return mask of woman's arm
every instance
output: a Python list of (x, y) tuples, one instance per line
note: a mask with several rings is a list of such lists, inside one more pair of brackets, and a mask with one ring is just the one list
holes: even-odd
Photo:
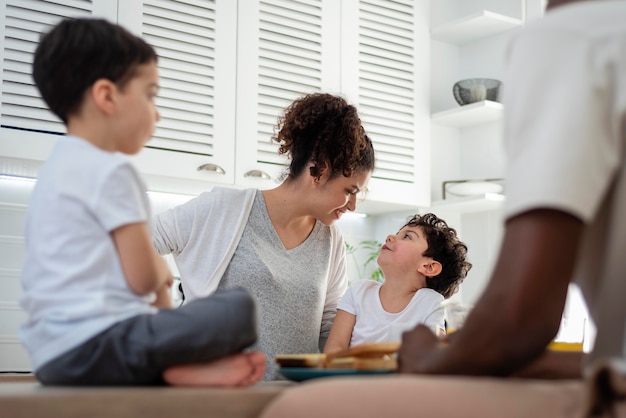
[(326, 345), (324, 349), (324, 353), (330, 353), (348, 349), (350, 344), (352, 333), (356, 320), (356, 316), (340, 309), (338, 309)]

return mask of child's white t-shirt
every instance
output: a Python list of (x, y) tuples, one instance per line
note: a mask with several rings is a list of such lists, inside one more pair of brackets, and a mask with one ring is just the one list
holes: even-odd
[(149, 303), (155, 295), (139, 296), (132, 292), (126, 282), (111, 234), (118, 227), (132, 223), (147, 222), (149, 218), (149, 203), (142, 180), (127, 158), (120, 154), (103, 151), (84, 140), (74, 137), (63, 137), (58, 142), (51, 156), (42, 169), (29, 204), (25, 232), (26, 256), (22, 271), (22, 283), (23, 291), (20, 302), (27, 313), (27, 320), (21, 327), (20, 338), (30, 353), (34, 370), (99, 333), (117, 322), (139, 314), (157, 312)]
[(433, 328), (437, 326), (444, 330), (444, 311), (441, 303), (444, 299), (441, 294), (429, 288), (424, 288), (417, 291), (405, 309), (398, 313), (390, 313), (385, 311), (380, 300), (379, 293), (382, 284), (374, 281), (365, 279), (354, 282), (338, 304), (337, 308), (356, 316), (356, 321), (353, 330), (350, 345), (375, 342), (391, 341), (399, 337), (394, 335), (396, 330), (407, 330), (421, 323)]

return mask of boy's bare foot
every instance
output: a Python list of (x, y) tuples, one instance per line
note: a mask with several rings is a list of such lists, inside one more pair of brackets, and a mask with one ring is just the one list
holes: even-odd
[(242, 353), (233, 355), (205, 364), (195, 364), (180, 366), (176, 366), (168, 369), (163, 373), (163, 377), (166, 382), (171, 385), (186, 386), (205, 386), (226, 387), (247, 386), (255, 383), (262, 379), (265, 373), (266, 365), (266, 357), (264, 353), (256, 352)]

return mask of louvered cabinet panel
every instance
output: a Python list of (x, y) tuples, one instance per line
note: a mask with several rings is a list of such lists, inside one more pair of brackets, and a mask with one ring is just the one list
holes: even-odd
[(3, 3), (4, 13), (2, 44), (3, 55), (2, 64), (2, 104), (0, 110), (0, 122), (3, 128), (20, 129), (27, 129), (44, 132), (62, 133), (66, 130), (60, 120), (50, 112), (38, 93), (32, 80), (31, 73), (32, 58), (41, 33), (50, 29), (52, 25), (59, 21), (59, 16), (77, 16), (88, 17), (93, 14), (93, 4), (89, 1), (30, 1), (8, 0)]
[[(40, 161), (46, 159), (60, 134), (65, 133), (65, 128), (59, 119), (49, 111), (38, 93), (31, 76), (33, 55), (41, 34), (49, 29), (64, 17), (87, 17), (96, 16), (108, 18), (116, 16), (115, 4), (106, 0), (0, 0), (0, 49), (2, 53), (0, 63), (1, 82), (0, 87), (0, 156)], [(36, 168), (29, 175), (36, 176)]]
[(360, 207), (369, 212), (392, 211), (429, 205), (429, 122), (428, 83), (429, 41), (427, 0), (176, 0), (0, 0), (2, 8), (2, 78), (0, 112), (0, 155), (25, 161), (44, 161), (64, 127), (45, 107), (30, 80), (30, 61), (40, 33), (63, 16), (103, 16), (118, 22), (154, 45), (159, 55), (160, 91), (157, 103), (162, 117), (152, 141), (133, 159), (153, 190), (196, 194), (217, 184), (266, 188), (276, 186), (288, 160), (277, 153), (278, 145), (271, 140), (278, 117), (293, 100), (305, 94), (320, 91), (340, 94), (358, 107), (365, 126), (375, 145), (378, 164), (369, 186), (368, 202)]
[(261, 170), (273, 176), (285, 168), (285, 159), (277, 154), (278, 145), (271, 142), (277, 118), (294, 99), (308, 93), (322, 91), (339, 94), (358, 107), (364, 124), (374, 143), (377, 160), (366, 200), (359, 208), (372, 213), (429, 205), (429, 177), (430, 167), (427, 71), (429, 66), (420, 64), (429, 60), (429, 41), (428, 26), (421, 24), (427, 11), (426, 1), (401, 0), (392, 2), (371, 0), (306, 0), (296, 1), (276, 0), (244, 1), (248, 7), (240, 8), (239, 21), (241, 26), (256, 29), (242, 32), (238, 50), (238, 67), (251, 70), (238, 72), (237, 120), (252, 120), (249, 124), (238, 123), (236, 183), (256, 184), (244, 177), (249, 170)]
[[(330, 31), (338, 32), (338, 21), (332, 14), (338, 15), (340, 2), (329, 0), (273, 0), (243, 1), (246, 6), (239, 9), (240, 26), (251, 29), (240, 33), (240, 41), (238, 47), (238, 61), (237, 118), (238, 122), (236, 148), (237, 158), (236, 183), (259, 187), (274, 187), (287, 166), (286, 156), (278, 155), (278, 144), (271, 140), (279, 116), (295, 99), (309, 93), (331, 90), (339, 92), (338, 82), (331, 86), (333, 77), (338, 80), (339, 67), (338, 56), (331, 56), (327, 47)], [(270, 178), (258, 177), (266, 175)]]
[[(106, 0), (1, 0), (2, 10), (2, 77), (0, 115), (2, 135), (0, 139), (0, 156), (41, 162), (47, 158), (57, 138), (65, 132), (65, 126), (47, 109), (31, 80), (31, 61), (40, 35), (64, 17), (102, 17), (121, 24), (154, 45), (159, 55), (161, 87), (157, 101), (162, 118), (152, 139), (141, 153), (132, 157), (150, 184), (156, 178), (168, 181), (157, 181), (156, 189), (197, 193), (209, 187), (208, 182), (233, 184), (234, 178), (235, 86), (236, 2), (225, 0), (128, 0), (121, 2)], [(29, 175), (36, 176), (36, 166)]]
[(153, 138), (134, 160), (140, 170), (146, 177), (151, 188), (156, 189), (163, 187), (162, 177), (189, 181), (196, 184), (190, 187), (192, 193), (200, 192), (215, 183), (232, 185), (234, 181), (235, 159), (235, 99), (237, 31), (236, 18), (237, 2), (228, 0), (139, 0), (134, 2), (120, 2), (120, 23), (145, 38), (156, 50), (159, 56), (160, 91), (156, 101), (161, 117)]
[(365, 127), (373, 142), (376, 152), (376, 169), (370, 181), (367, 201), (362, 204), (362, 209), (372, 212), (386, 211), (390, 204), (404, 206), (408, 209), (420, 206), (428, 206), (430, 197), (429, 183), (430, 162), (428, 106), (428, 84), (429, 36), (424, 17), (427, 12), (427, 2), (422, 0), (398, 0), (393, 2), (370, 0), (349, 0), (344, 5), (344, 12), (342, 50), (357, 51), (342, 58), (342, 88), (351, 92), (357, 105)]

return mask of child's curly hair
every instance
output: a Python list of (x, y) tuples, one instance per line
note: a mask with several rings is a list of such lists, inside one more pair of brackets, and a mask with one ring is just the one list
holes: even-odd
[(311, 161), (314, 165), (309, 172), (318, 179), (322, 174), (322, 169), (328, 164), (330, 179), (342, 175), (349, 178), (356, 172), (373, 172), (375, 160), (373, 146), (363, 127), (356, 108), (340, 97), (324, 93), (313, 93), (297, 99), (285, 109), (284, 113), (278, 120), (272, 140), (280, 144), (279, 154), (287, 154), (291, 159), (288, 178), (297, 178)]
[(459, 240), (455, 229), (448, 226), (446, 222), (430, 212), (423, 215), (414, 215), (402, 228), (409, 226), (412, 227), (419, 227), (424, 233), (428, 246), (423, 255), (432, 258), (442, 264), (442, 270), (440, 274), (436, 276), (426, 278), (426, 283), (428, 287), (442, 294), (446, 299), (450, 297), (458, 291), (459, 286), (473, 265), (466, 260), (467, 252), (467, 246)]

